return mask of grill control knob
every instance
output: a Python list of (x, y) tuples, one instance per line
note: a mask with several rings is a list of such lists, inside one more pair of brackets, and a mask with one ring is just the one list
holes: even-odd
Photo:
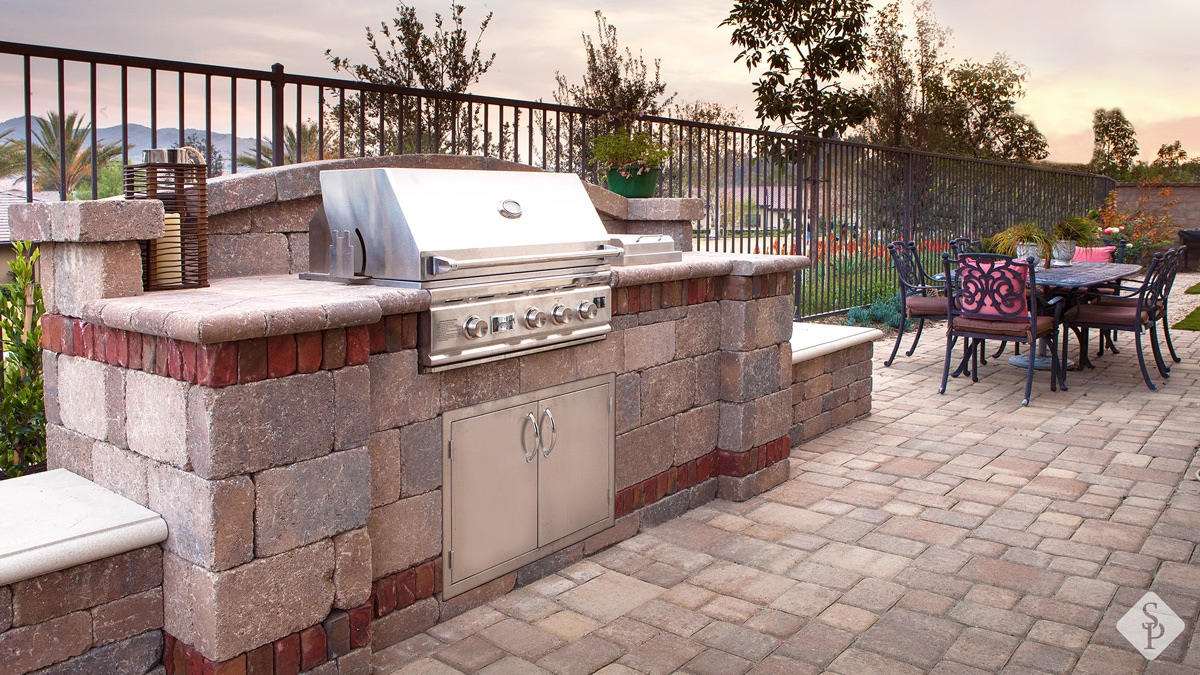
[(484, 320), (476, 316), (472, 316), (466, 320), (463, 327), (463, 331), (466, 337), (470, 339), (476, 339), (484, 337), (489, 331), (488, 323)]
[(579, 303), (576, 312), (582, 321), (583, 320), (591, 319), (596, 317), (598, 313), (598, 309), (597, 305), (590, 301), (585, 300)]
[(551, 315), (555, 324), (567, 324), (573, 317), (575, 310), (560, 304), (554, 306), (551, 311)]
[(536, 308), (529, 308), (524, 315), (524, 321), (527, 327), (533, 329), (538, 329), (544, 327), (547, 321), (547, 314)]

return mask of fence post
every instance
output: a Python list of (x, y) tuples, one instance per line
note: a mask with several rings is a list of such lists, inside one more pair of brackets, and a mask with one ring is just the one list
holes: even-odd
[(904, 209), (903, 234), (902, 240), (906, 241), (914, 241), (913, 234), (913, 164), (913, 157), (912, 153), (906, 153), (905, 172)]
[(271, 69), (271, 102), (272, 146), (272, 166), (282, 166), (285, 162), (285, 145), (284, 138), (285, 134), (284, 113), (284, 66), (279, 63), (274, 63)]

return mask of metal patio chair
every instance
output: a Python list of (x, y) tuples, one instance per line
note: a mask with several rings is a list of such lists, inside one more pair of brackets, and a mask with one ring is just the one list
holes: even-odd
[(912, 356), (921, 338), (925, 320), (944, 320), (947, 316), (947, 301), (945, 297), (938, 295), (944, 289), (944, 284), (926, 273), (918, 255), (915, 242), (896, 241), (886, 245), (898, 276), (901, 301), (901, 324), (898, 329), (897, 337), (890, 356), (883, 364), (888, 368), (893, 362), (902, 342), (908, 320), (917, 320), (917, 329), (910, 349), (906, 352), (906, 356)]
[(1066, 355), (1070, 332), (1074, 332), (1080, 343), (1080, 368), (1090, 364), (1087, 360), (1087, 347), (1090, 329), (1095, 328), (1102, 332), (1127, 331), (1133, 333), (1141, 372), (1147, 387), (1152, 391), (1158, 389), (1151, 378), (1145, 362), (1142, 335), (1149, 333), (1155, 364), (1161, 376), (1169, 378), (1169, 370), (1164, 362), (1158, 342), (1156, 327), (1160, 320), (1165, 320), (1166, 306), (1164, 295), (1172, 269), (1177, 270), (1177, 251), (1170, 260), (1165, 253), (1156, 253), (1149, 264), (1144, 279), (1136, 286), (1123, 288), (1116, 294), (1093, 291), (1086, 291), (1079, 294), (1080, 303), (1065, 312), (1064, 323), (1069, 330), (1064, 332), (1061, 354)]
[[(1031, 397), (1033, 374), (1035, 369), (1034, 346), (1039, 339), (1049, 339), (1051, 350), (1051, 392), (1067, 386), (1057, 351), (1063, 300), (1061, 296), (1045, 301), (1037, 289), (1036, 267), (1032, 258), (1020, 260), (1004, 255), (980, 253), (968, 253), (954, 258), (947, 254), (942, 255), (947, 280), (956, 277), (957, 283), (946, 282), (946, 292), (949, 298), (948, 334), (940, 394), (946, 391), (954, 347), (960, 337), (966, 341), (959, 371), (970, 372), (972, 381), (978, 381), (978, 360), (985, 340), (992, 339), (1029, 345), (1030, 355), (1022, 405), (1027, 405)], [(1039, 314), (1039, 307), (1051, 310), (1051, 314)]]

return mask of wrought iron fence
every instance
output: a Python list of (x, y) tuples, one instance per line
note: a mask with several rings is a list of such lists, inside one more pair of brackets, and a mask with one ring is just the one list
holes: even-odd
[[(41, 189), (51, 189), (60, 198), (104, 196), (104, 157), (114, 154), (126, 165), (139, 144), (199, 142), (210, 159), (210, 173), (233, 172), (319, 159), (407, 153), (445, 153), (483, 155), (579, 175), (595, 183), (604, 182), (589, 159), (589, 139), (604, 130), (606, 111), (553, 104), (405, 88), (287, 73), (281, 65), (262, 71), (0, 42), (0, 78), (22, 83), (0, 92), (0, 119), (12, 114), (19, 123), (5, 140), (26, 147), (20, 181), (28, 201)], [(659, 188), (660, 196), (702, 198), (707, 214), (696, 225), (692, 247), (701, 250), (808, 255), (813, 266), (797, 275), (796, 316), (806, 318), (844, 311), (891, 292), (896, 282), (883, 246), (896, 239), (917, 240), (932, 265), (947, 241), (958, 236), (985, 237), (1018, 222), (1032, 220), (1048, 226), (1065, 215), (1078, 215), (1100, 204), (1114, 183), (1099, 176), (658, 117), (644, 117), (637, 122), (671, 149)], [(97, 113), (114, 118), (101, 137)]]

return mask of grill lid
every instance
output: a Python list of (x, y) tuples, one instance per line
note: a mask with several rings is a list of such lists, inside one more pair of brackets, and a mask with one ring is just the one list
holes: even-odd
[[(324, 171), (320, 173), (326, 229), (315, 225), (311, 243), (316, 254), (337, 241), (353, 250), (352, 272), (379, 279), (424, 283), (509, 273), (569, 269), (584, 265), (602, 265), (605, 259), (620, 254), (620, 249), (608, 245), (609, 237), (577, 175), (531, 172), (379, 168)], [(318, 234), (325, 234), (326, 242), (316, 241)], [(350, 262), (348, 251), (342, 254)]]

